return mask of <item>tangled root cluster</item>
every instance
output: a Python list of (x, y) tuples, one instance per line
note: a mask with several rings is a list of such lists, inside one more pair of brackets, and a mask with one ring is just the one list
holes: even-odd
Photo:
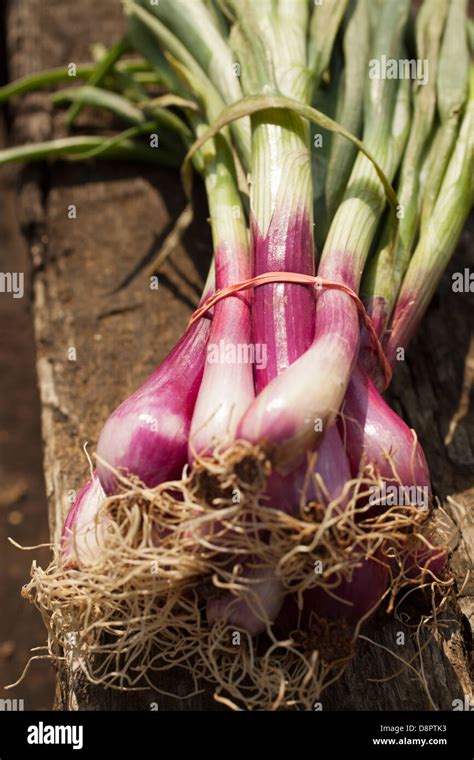
[(214, 684), (216, 700), (236, 709), (312, 708), (325, 688), (339, 677), (352, 657), (362, 621), (348, 629), (314, 617), (309, 629), (282, 632), (267, 619), (266, 632), (255, 637), (221, 620), (210, 627), (206, 618), (206, 600), (226, 591), (238, 598), (252, 598), (254, 579), (245, 569), (252, 565), (268, 568), (288, 592), (295, 594), (301, 607), (304, 592), (317, 586), (332, 594), (342, 578), (348, 580), (364, 558), (381, 556), (390, 569), (392, 578), (385, 599), (390, 608), (399, 589), (427, 579), (407, 577), (399, 558), (411, 542), (420, 538), (427, 515), (415, 507), (393, 507), (375, 517), (364, 504), (374, 479), (362, 478), (349, 482), (338, 500), (326, 505), (301, 499), (300, 513), (295, 518), (267, 504), (263, 492), (272, 467), (261, 451), (245, 442), (238, 442), (229, 450), (216, 450), (211, 458), (198, 459), (183, 479), (149, 489), (133, 479), (120, 478), (121, 492), (105, 501), (97, 518), (96, 540), (100, 543), (100, 553), (79, 568), (65, 565), (57, 546), (53, 560), (45, 571), (33, 563), (31, 580), (22, 593), (39, 608), (47, 627), (49, 655), (57, 659), (72, 651), (89, 682), (120, 689), (142, 688), (149, 685), (160, 692), (160, 674), (172, 668), (184, 668), (197, 688), (205, 682)]

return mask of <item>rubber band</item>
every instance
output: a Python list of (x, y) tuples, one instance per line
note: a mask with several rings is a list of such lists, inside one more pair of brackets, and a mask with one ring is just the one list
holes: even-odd
[(188, 327), (192, 325), (217, 303), (224, 298), (247, 289), (254, 288), (267, 284), (282, 282), (315, 286), (318, 289), (335, 289), (343, 292), (353, 300), (373, 343), (384, 375), (385, 383), (384, 390), (389, 386), (392, 376), (392, 368), (385, 354), (375, 329), (362, 301), (353, 289), (342, 283), (325, 279), (321, 277), (291, 272), (268, 272), (248, 279), (219, 290), (209, 297), (194, 313), (191, 317)]

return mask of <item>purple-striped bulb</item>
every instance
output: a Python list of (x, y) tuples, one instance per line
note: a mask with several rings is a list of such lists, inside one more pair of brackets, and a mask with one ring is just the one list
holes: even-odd
[(97, 519), (99, 510), (106, 497), (96, 472), (92, 476), (86, 483), (79, 492), (67, 515), (63, 528), (61, 538), (61, 556), (63, 563), (66, 567), (83, 567), (98, 560), (100, 556), (100, 539), (103, 534), (104, 524)]
[[(136, 391), (113, 412), (102, 429), (97, 446), (97, 455), (114, 469), (136, 476), (147, 486), (153, 487), (164, 481), (180, 478), (187, 459), (188, 440), (192, 416), (203, 373), (210, 321), (206, 319), (199, 319), (185, 334), (171, 352), (140, 388)], [(115, 475), (106, 465), (99, 461), (97, 469), (103, 488), (107, 494), (112, 494), (118, 489)]]
[(274, 622), (281, 608), (284, 596), (283, 587), (280, 581), (271, 575), (271, 571), (267, 568), (257, 568), (246, 572), (246, 578), (254, 582), (248, 584), (248, 588), (237, 596), (228, 591), (219, 597), (208, 600), (206, 610), (208, 622), (211, 626), (219, 620), (225, 620), (228, 625), (245, 631), (253, 636), (264, 632), (270, 624)]
[(304, 592), (303, 597), (304, 601), (303, 609), (299, 612), (295, 595), (287, 595), (277, 622), (283, 630), (290, 631), (298, 628), (309, 629), (312, 614), (331, 622), (338, 622), (356, 626), (359, 621), (375, 611), (381, 602), (387, 587), (389, 576), (389, 571), (387, 563), (382, 557), (363, 559), (358, 567), (354, 569), (350, 580), (344, 578), (332, 589), (330, 594), (322, 588), (317, 586)]
[[(392, 488), (400, 488), (400, 493), (393, 498), (407, 499), (409, 503), (417, 504), (427, 510), (431, 493), (429, 470), (424, 452), (413, 431), (406, 424), (385, 402), (364, 370), (358, 365), (352, 375), (344, 404), (342, 429), (352, 473), (355, 478), (359, 473), (361, 466), (372, 466), (375, 476), (379, 477)], [(387, 493), (380, 493), (380, 504), (393, 502), (387, 485)], [(401, 488), (411, 489), (402, 493)]]

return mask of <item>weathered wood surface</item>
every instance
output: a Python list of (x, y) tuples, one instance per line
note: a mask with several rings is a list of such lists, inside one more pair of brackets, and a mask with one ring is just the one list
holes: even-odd
[[(143, 269), (184, 203), (177, 174), (141, 165), (79, 164), (58, 163), (25, 170), (19, 201), (22, 222), (34, 262), (35, 324), (38, 380), (41, 394), (44, 458), (51, 536), (56, 537), (69, 503), (68, 492), (81, 486), (89, 469), (81, 448), (86, 440), (92, 453), (103, 421), (116, 404), (138, 386), (179, 337), (195, 304), (210, 257), (210, 237), (205, 221), (190, 230), (162, 276), (159, 291), (152, 291)], [(473, 530), (474, 417), (472, 410), (460, 420), (449, 447), (443, 442), (470, 375), (465, 365), (474, 313), (473, 296), (452, 294), (449, 273), (444, 279), (421, 332), (413, 344), (408, 359), (397, 371), (392, 393), (395, 408), (415, 427), (428, 457), (437, 494), (449, 509), (448, 496), (455, 500), (459, 533), (452, 563), (460, 588), (472, 562)], [(413, 671), (405, 669), (395, 678), (379, 682), (400, 671), (400, 662), (383, 650), (362, 642), (357, 658), (341, 680), (323, 695), (323, 709), (389, 710), (452, 709), (452, 700), (472, 696), (469, 672), (469, 651), (474, 621), (474, 584), (468, 580), (458, 602), (448, 609), (442, 634), (424, 647), (422, 665), (431, 696), (431, 702)], [(114, 41), (122, 29), (120, 4), (114, 0), (74, 3), (70, 0), (13, 0), (8, 17), (8, 50), (11, 79), (53, 65), (87, 60), (89, 43)], [(146, 709), (156, 700), (161, 709), (217, 709), (210, 692), (190, 700), (171, 700), (149, 692), (125, 694), (85, 686), (64, 670), (58, 676), (57, 709)], [(52, 118), (45, 95), (33, 95), (13, 104), (11, 136), (18, 141), (44, 139), (62, 128), (59, 120)], [(396, 637), (401, 625), (384, 617), (369, 625), (365, 635), (421, 669), (413, 640), (397, 648)], [(453, 265), (458, 270), (473, 263), (472, 233), (465, 232)], [(201, 197), (197, 217), (205, 220), (206, 209)], [(69, 220), (67, 210), (74, 203), (78, 218)], [(67, 360), (70, 347), (76, 350), (76, 361)]]

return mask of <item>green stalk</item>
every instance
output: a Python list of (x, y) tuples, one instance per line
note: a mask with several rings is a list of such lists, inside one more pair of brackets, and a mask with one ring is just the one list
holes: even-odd
[[(180, 40), (218, 91), (224, 103), (228, 105), (241, 99), (242, 95), (237, 65), (227, 41), (214, 21), (213, 16), (202, 0), (160, 0), (159, 4), (150, 6), (147, 0), (140, 0), (142, 6), (148, 6), (150, 12)], [(243, 163), (248, 169), (250, 158), (248, 151), (250, 143), (250, 125), (247, 118), (233, 125), (233, 134)]]
[[(150, 12), (176, 36), (193, 56), (199, 65), (216, 87), (225, 103), (229, 104), (238, 100), (242, 97), (242, 93), (238, 76), (234, 70), (235, 61), (226, 40), (215, 23), (212, 15), (202, 0), (162, 0), (156, 5), (150, 5), (147, 0), (139, 0), (140, 4), (149, 8)], [(249, 138), (249, 125), (247, 124), (247, 141)]]
[[(312, 225), (312, 203), (311, 156), (309, 151), (306, 126), (298, 116), (289, 112), (263, 111), (252, 118), (252, 167), (251, 206), (253, 215), (261, 236), (265, 238), (276, 210), (283, 215), (300, 211), (305, 213), (308, 223)], [(289, 208), (285, 208), (285, 195)]]
[(440, 54), (438, 78), (438, 108), (441, 121), (441, 129), (437, 142), (436, 158), (427, 183), (427, 191), (423, 202), (421, 222), (423, 226), (432, 215), (447, 166), (457, 138), (461, 113), (467, 97), (468, 86), (469, 53), (467, 33), (467, 0), (451, 0), (448, 13)]
[[(315, 240), (318, 251), (322, 250), (329, 226), (326, 191), (326, 185), (332, 144), (336, 137), (334, 133), (315, 124), (311, 124), (312, 165), (313, 187), (313, 197), (314, 217), (318, 222), (315, 228)], [(341, 82), (343, 74), (343, 63), (342, 56), (335, 50), (328, 73), (329, 84), (323, 85), (314, 94), (313, 103), (317, 105), (318, 109), (331, 118), (339, 121), (338, 114), (341, 110), (341, 101), (342, 97)]]
[(137, 143), (127, 139), (122, 139), (120, 143), (110, 144), (110, 138), (92, 136), (74, 136), (0, 150), (0, 164), (19, 162), (28, 162), (45, 160), (50, 158), (73, 157), (83, 157), (92, 151), (107, 148), (99, 153), (101, 159), (111, 159), (145, 161), (160, 165), (179, 168), (182, 158), (167, 152), (159, 151), (144, 144)]
[[(115, 66), (118, 61), (130, 47), (130, 43), (127, 37), (123, 37), (120, 41), (110, 48), (96, 66), (89, 80), (88, 84), (93, 87), (99, 85)], [(81, 111), (82, 105), (80, 102), (74, 102), (69, 111), (67, 117), (67, 124), (70, 129), (73, 125), (75, 120)]]
[(399, 349), (405, 349), (425, 312), (454, 251), (474, 200), (474, 67), (471, 63), (469, 74), (469, 97), (458, 138), (442, 183), (433, 213), (423, 228), (421, 236), (406, 273), (395, 309), (386, 344), (386, 355), (393, 366), (400, 356)]
[[(440, 131), (439, 125), (436, 125), (431, 134), (425, 149), (425, 154), (422, 160), (420, 169), (419, 182), (421, 202), (422, 202), (426, 192), (428, 180), (437, 155), (437, 141)], [(413, 251), (412, 249), (411, 254), (412, 256)]]
[[(204, 149), (202, 173), (208, 199), (210, 218), (214, 249), (228, 242), (235, 248), (245, 251), (248, 257), (248, 236), (243, 207), (237, 187), (235, 171), (232, 155), (228, 145), (221, 135), (217, 135), (210, 143), (214, 147), (211, 153), (208, 148)], [(197, 130), (197, 134), (203, 134), (202, 130)], [(207, 125), (202, 125), (204, 130)]]
[(152, 68), (158, 81), (168, 92), (172, 92), (183, 96), (187, 94), (179, 78), (170, 65), (163, 52), (156, 43), (156, 37), (140, 17), (130, 14), (128, 16), (128, 33), (133, 45), (144, 57)]
[[(136, 83), (143, 86), (151, 86), (155, 87), (158, 85), (163, 85), (163, 82), (155, 71), (151, 71), (137, 72), (138, 73), (131, 72), (130, 74), (133, 78)], [(115, 69), (117, 70), (114, 73), (116, 78), (120, 80), (120, 76), (125, 75), (129, 75), (128, 71)]]
[(120, 144), (124, 141), (145, 134), (150, 134), (157, 131), (157, 123), (153, 121), (154, 122), (145, 122), (142, 124), (133, 126), (128, 129), (114, 135), (106, 138), (102, 144), (77, 157), (72, 156), (70, 160), (82, 160), (95, 158), (111, 149), (115, 146)]
[(164, 108), (155, 107), (144, 91), (146, 99), (141, 108), (135, 105), (128, 99), (116, 93), (86, 85), (82, 87), (61, 90), (52, 96), (53, 104), (58, 105), (70, 102), (77, 103), (95, 108), (106, 109), (118, 117), (127, 124), (136, 126), (145, 124), (147, 115), (149, 121), (153, 119), (154, 126), (160, 125), (159, 137), (164, 145), (178, 155), (183, 146), (189, 147), (193, 139), (192, 132), (182, 119), (174, 113)]
[[(193, 57), (179, 39), (156, 17), (132, 0), (124, 0), (124, 8), (129, 17), (139, 20), (165, 54), (168, 62), (184, 85), (184, 90), (180, 88), (180, 93), (192, 98), (197, 97), (203, 108), (206, 121), (213, 122), (225, 107), (224, 101), (216, 88)], [(249, 153), (249, 144), (242, 144), (238, 146), (240, 159), (246, 161)], [(140, 52), (146, 56), (150, 53), (149, 40), (146, 40), (146, 45)], [(240, 134), (239, 130), (233, 130), (234, 136)], [(136, 36), (136, 42), (140, 41)]]
[[(368, 9), (366, 0), (358, 0), (348, 20), (344, 35), (343, 45), (345, 65), (340, 85), (340, 91), (335, 119), (349, 131), (357, 136), (361, 134), (363, 119), (363, 95), (365, 88), (370, 45), (370, 29)], [(326, 232), (343, 195), (358, 151), (349, 141), (338, 135), (334, 135), (331, 141), (325, 188), (327, 225)]]
[[(364, 155), (358, 154), (344, 197), (335, 215), (327, 237), (320, 264), (326, 276), (337, 276), (341, 268), (350, 275), (350, 282), (345, 283), (356, 289), (360, 286), (360, 279), (386, 198), (384, 190), (371, 162)], [(364, 110), (365, 119), (363, 141), (389, 179), (393, 178), (402, 154), (409, 128), (409, 89), (408, 80), (378, 79), (370, 79)], [(389, 58), (398, 59), (402, 51), (402, 41), (409, 10), (409, 1), (388, 3), (382, 11), (372, 51), (372, 59), (378, 62), (384, 54)]]
[(229, 34), (229, 22), (224, 13), (221, 7), (219, 0), (205, 0), (205, 4), (209, 11), (221, 35), (225, 38), (227, 38)]
[[(276, 112), (281, 111), (293, 113), (325, 129), (342, 135), (354, 144), (357, 148), (373, 165), (376, 173), (384, 189), (385, 196), (394, 212), (398, 206), (398, 200), (395, 192), (383, 171), (363, 142), (346, 130), (340, 125), (325, 114), (310, 106), (285, 96), (274, 95), (246, 96), (240, 101), (226, 108), (220, 115), (196, 141), (188, 152), (183, 163), (182, 170), (183, 182), (188, 190), (191, 182), (190, 163), (196, 153), (207, 141), (214, 137), (229, 124), (243, 116), (250, 116), (266, 111)], [(400, 113), (404, 110), (400, 108)]]
[(474, 54), (474, 19), (468, 19), (467, 24), (468, 37), (469, 41), (469, 46), (472, 54)]
[(140, 124), (144, 122), (145, 118), (142, 111), (134, 105), (127, 99), (116, 93), (89, 85), (79, 87), (63, 89), (52, 95), (52, 101), (54, 105), (63, 105), (67, 103), (73, 103), (74, 105), (87, 106), (95, 108), (103, 108), (111, 112), (123, 121), (129, 124)]
[(396, 230), (393, 215), (389, 217), (382, 236), (381, 246), (372, 260), (365, 274), (361, 289), (368, 310), (378, 334), (382, 336), (396, 300), (411, 254), (419, 223), (421, 207), (420, 178), (427, 145), (432, 134), (435, 114), (437, 67), (442, 33), (448, 8), (448, 0), (425, 0), (416, 21), (417, 59), (427, 61), (428, 81), (423, 85), (414, 85), (414, 113), (407, 146), (404, 154), (397, 191), (399, 202), (399, 232), (397, 241), (394, 247)]
[(114, 71), (114, 84), (122, 96), (133, 103), (140, 103), (144, 101), (148, 98), (148, 92), (144, 84), (150, 84), (154, 87), (159, 85), (158, 77), (153, 73), (151, 73), (149, 82), (144, 83), (142, 79), (138, 79), (137, 76), (126, 72), (122, 72)]
[[(23, 77), (0, 88), (0, 104), (8, 101), (10, 98), (48, 87), (55, 84), (66, 81), (89, 79), (96, 69), (96, 63), (77, 64), (74, 77), (69, 72), (69, 67), (60, 67), (47, 70)], [(143, 61), (120, 61), (117, 66), (117, 71), (133, 73), (149, 72), (149, 64)]]
[[(305, 3), (292, 4), (285, 0), (256, 8), (249, 0), (229, 0), (228, 5), (235, 14), (236, 24), (231, 32), (234, 48), (242, 63), (242, 85), (246, 95), (280, 93), (304, 102), (308, 102), (310, 76), (306, 66), (307, 7)], [(312, 225), (311, 161), (308, 148), (309, 128), (299, 116), (291, 112), (261, 111), (252, 117), (252, 169), (251, 202), (252, 213), (260, 235), (265, 238), (278, 203), (286, 204), (284, 188), (288, 190), (287, 197), (289, 205), (304, 204), (302, 210)]]
[(380, 17), (385, 0), (367, 0), (369, 15), (370, 22), (372, 33), (377, 29)]
[(318, 88), (322, 78), (329, 66), (336, 36), (341, 24), (348, 5), (348, 0), (325, 0), (322, 4), (315, 6), (311, 17), (308, 50), (308, 66), (313, 78), (313, 85), (314, 91)]
[[(224, 106), (224, 102), (217, 90), (187, 48), (161, 21), (133, 0), (124, 0), (124, 10), (129, 17), (138, 19), (148, 31), (165, 56), (168, 61), (172, 58), (177, 60), (183, 66), (190, 71), (199, 87), (198, 93), (203, 102), (208, 113), (214, 115), (219, 113)], [(149, 53), (148, 46), (144, 53)]]

